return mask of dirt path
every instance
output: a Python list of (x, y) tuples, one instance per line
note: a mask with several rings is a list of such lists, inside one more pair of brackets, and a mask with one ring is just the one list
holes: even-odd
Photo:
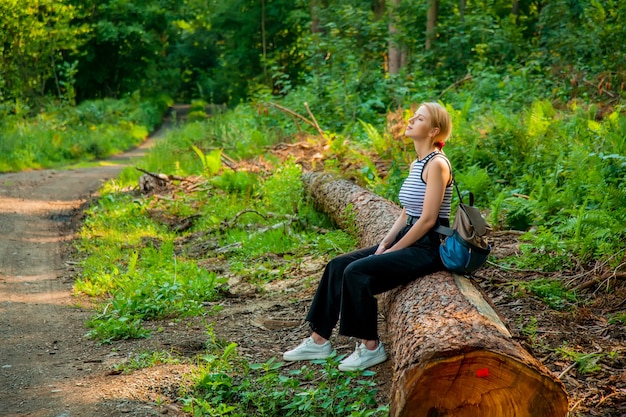
[[(159, 130), (152, 138), (133, 151), (114, 158), (96, 167), (70, 170), (50, 170), (4, 174), (0, 176), (0, 416), (19, 416), (54, 417), (135, 415), (136, 408), (117, 403), (112, 406), (103, 400), (103, 387), (97, 380), (107, 368), (112, 354), (111, 349), (85, 339), (84, 321), (93, 313), (77, 306), (78, 302), (71, 294), (72, 280), (67, 275), (71, 267), (64, 259), (64, 251), (73, 234), (72, 219), (106, 180), (114, 177), (128, 164), (141, 157), (163, 131)], [(138, 415), (151, 415), (144, 407)]]

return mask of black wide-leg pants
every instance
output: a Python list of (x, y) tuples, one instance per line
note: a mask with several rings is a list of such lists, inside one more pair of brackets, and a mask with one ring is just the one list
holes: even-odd
[[(438, 250), (439, 244), (439, 234), (431, 231), (410, 247), (384, 254), (374, 255), (377, 246), (358, 250), (333, 258), (326, 266), (306, 319), (310, 324), (312, 330), (328, 340), (333, 329), (339, 320), (339, 334), (369, 340), (378, 340), (377, 317), (378, 312), (376, 295), (408, 283), (424, 275), (443, 269)], [(411, 226), (405, 226), (396, 237), (396, 242), (409, 231)]]

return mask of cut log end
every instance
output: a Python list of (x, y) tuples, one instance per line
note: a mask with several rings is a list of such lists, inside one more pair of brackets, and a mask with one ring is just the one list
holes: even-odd
[(402, 381), (397, 381), (406, 388), (395, 390), (394, 395), (401, 396), (407, 394), (407, 398), (396, 398), (392, 403), (391, 415), (399, 417), (442, 417), (446, 416), (463, 417), (503, 417), (507, 416), (524, 417), (551, 417), (568, 415), (568, 402), (564, 391), (547, 376), (514, 359), (490, 351), (478, 350), (464, 354), (431, 362), (423, 368), (414, 368), (405, 374)]

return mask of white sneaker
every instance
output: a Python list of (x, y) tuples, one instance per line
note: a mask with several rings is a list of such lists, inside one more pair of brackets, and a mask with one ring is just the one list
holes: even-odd
[(382, 343), (379, 342), (379, 344), (377, 348), (373, 350), (369, 350), (363, 343), (357, 344), (355, 351), (349, 356), (341, 361), (338, 368), (342, 371), (349, 371), (362, 370), (381, 363), (387, 360), (387, 355), (383, 347)]
[(323, 344), (318, 344), (310, 337), (308, 337), (299, 345), (294, 349), (284, 352), (283, 359), (287, 361), (312, 360), (317, 359), (324, 359), (330, 356), (332, 351), (330, 342), (328, 340)]

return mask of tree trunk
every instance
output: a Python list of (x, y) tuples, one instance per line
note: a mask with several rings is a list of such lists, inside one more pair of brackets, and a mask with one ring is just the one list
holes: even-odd
[(328, 7), (328, 0), (310, 0), (309, 6), (310, 8), (311, 32), (314, 33), (319, 33), (323, 31), (320, 26), (319, 10), (317, 9), (322, 9)]
[(466, 0), (459, 0), (459, 18), (460, 22), (464, 22), (464, 17), (466, 6)]
[(430, 3), (427, 14), (427, 21), (426, 36), (425, 49), (430, 50), (435, 40), (437, 27), (439, 7), (439, 0), (430, 0)]
[(520, 4), (519, 0), (513, 0), (511, 15), (515, 16), (515, 22), (516, 26), (519, 26), (520, 18)]
[(374, 15), (374, 19), (376, 20), (380, 20), (384, 15), (386, 8), (386, 1), (384, 0), (372, 0), (372, 11)]
[(352, 230), (359, 237), (359, 246), (366, 246), (373, 245), (382, 240), (392, 224), (400, 213), (400, 208), (394, 205), (387, 200), (364, 189), (347, 180), (339, 180), (330, 174), (308, 173), (303, 178), (305, 185), (313, 198), (317, 207), (342, 228)]
[[(443, 271), (418, 279), (407, 285), (382, 294), (378, 299), (387, 324), (387, 343), (393, 364), (393, 377), (390, 399), (390, 416), (395, 417), (477, 416), (486, 417), (565, 417), (568, 412), (568, 399), (563, 384), (544, 366), (517, 343), (485, 294), (470, 279)], [(361, 246), (374, 245), (382, 239), (401, 211), (396, 205), (346, 180), (338, 180), (331, 175), (309, 172), (302, 179), (318, 207), (342, 227), (351, 229), (358, 235)]]
[(311, 28), (311, 32), (314, 33), (318, 33), (320, 32), (319, 27), (319, 20), (316, 9), (317, 5), (316, 4), (316, 0), (310, 0), (310, 10)]
[(265, 12), (265, 0), (261, 0), (261, 24), (262, 46), (262, 51), (263, 73), (263, 77), (267, 82), (267, 45), (266, 38), (265, 17), (266, 19)]
[(388, 36), (389, 37), (388, 44), (388, 73), (392, 75), (398, 74), (403, 65), (402, 61), (403, 55), (402, 51), (396, 39), (398, 31), (395, 22), (395, 9), (400, 5), (400, 0), (391, 0), (390, 3), (389, 13)]

